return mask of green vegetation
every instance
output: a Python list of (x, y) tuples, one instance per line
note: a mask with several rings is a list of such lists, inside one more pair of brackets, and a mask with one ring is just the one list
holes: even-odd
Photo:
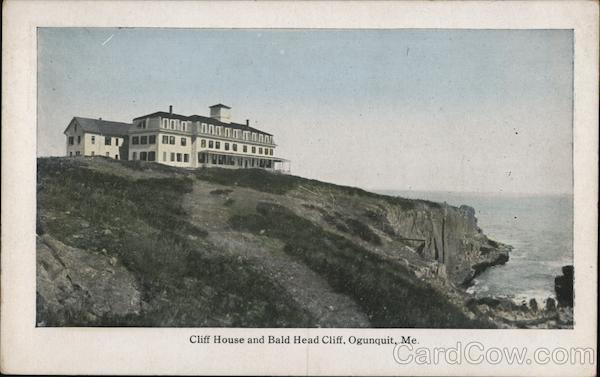
[[(265, 327), (311, 326), (314, 320), (301, 308), (297, 307), (289, 294), (248, 261), (222, 255), (206, 238), (207, 232), (190, 223), (182, 204), (183, 195), (191, 192), (193, 182), (189, 177), (175, 176), (167, 178), (131, 179), (88, 169), (78, 161), (63, 159), (39, 159), (38, 164), (38, 233), (47, 232), (64, 243), (91, 252), (105, 253), (118, 259), (137, 279), (143, 300), (147, 303), (140, 314), (123, 317), (106, 316), (93, 322), (73, 312), (67, 320), (74, 326), (220, 326)], [(53, 326), (53, 319), (50, 314), (45, 320), (48, 325)]]
[(298, 182), (298, 178), (293, 176), (273, 174), (260, 169), (239, 169), (205, 168), (197, 170), (196, 175), (198, 179), (226, 186), (238, 186), (250, 188), (259, 191), (275, 194), (284, 194), (290, 190), (296, 188)]
[[(313, 327), (321, 322), (299, 304), (291, 288), (283, 289), (281, 276), (265, 273), (264, 263), (269, 263), (271, 251), (289, 261), (288, 255), (309, 268), (321, 276), (327, 289), (342, 293), (358, 304), (374, 327), (423, 327), (480, 328), (489, 327), (490, 323), (471, 320), (438, 291), (416, 278), (406, 266), (382, 256), (372, 246), (382, 245), (379, 230), (394, 236), (393, 230), (383, 212), (389, 203), (402, 210), (409, 210), (423, 206), (439, 208), (439, 204), (380, 195), (356, 188), (339, 186), (293, 176), (273, 174), (259, 169), (235, 170), (214, 168), (191, 171), (153, 163), (91, 159), (38, 159), (38, 200), (37, 233), (46, 232), (59, 241), (89, 253), (100, 253), (123, 265), (135, 278), (144, 303), (139, 314), (123, 316), (108, 315), (98, 318), (84, 318), (76, 311), (63, 314), (71, 326), (170, 326)], [(344, 196), (336, 210), (303, 203), (305, 208), (318, 211), (323, 220), (339, 231), (360, 238), (368, 243), (355, 243), (350, 238), (324, 229), (281, 205), (256, 201), (269, 195), (246, 195), (246, 188), (272, 194), (274, 201), (290, 204), (289, 200), (280, 196), (297, 189), (311, 195)], [(225, 252), (210, 241), (222, 236), (218, 231), (231, 234), (235, 231), (251, 232), (258, 241), (267, 245), (260, 257)], [(206, 181), (223, 187), (211, 187), (208, 195), (195, 203), (194, 222), (184, 206), (183, 198), (194, 192), (194, 185), (209, 186)], [(229, 217), (229, 224), (219, 223), (220, 229), (207, 219), (198, 219), (197, 203), (207, 203), (220, 222)], [(44, 313), (43, 299), (38, 298), (38, 312), (49, 326), (61, 322), (51, 313)], [(363, 206), (363, 199), (377, 199)], [(283, 243), (284, 256), (279, 252)]]
[(334, 190), (347, 195), (367, 198), (382, 199), (391, 204), (396, 205), (405, 210), (415, 209), (416, 203), (420, 203), (433, 208), (441, 208), (439, 203), (423, 200), (414, 200), (377, 194), (354, 187), (342, 186), (318, 181), (290, 175), (275, 174), (259, 169), (234, 169), (212, 168), (204, 168), (196, 170), (195, 174), (198, 179), (226, 186), (237, 186), (250, 188), (258, 191), (282, 195), (301, 186), (305, 188), (328, 189)]
[(248, 231), (279, 239), (285, 243), (284, 251), (298, 259), (323, 277), (334, 289), (351, 297), (359, 304), (368, 315), (374, 327), (428, 327), (475, 328), (490, 327), (489, 323), (470, 320), (457, 308), (438, 292), (418, 280), (403, 266), (383, 258), (355, 244), (343, 237), (326, 231), (309, 221), (298, 216), (288, 209), (277, 204), (261, 202), (256, 206), (257, 213), (245, 216), (235, 215), (230, 220), (230, 225), (235, 229)]
[(362, 239), (375, 245), (381, 245), (382, 243), (381, 238), (377, 234), (372, 231), (370, 227), (358, 220), (353, 218), (349, 218), (344, 221), (349, 227), (350, 233), (356, 235)]

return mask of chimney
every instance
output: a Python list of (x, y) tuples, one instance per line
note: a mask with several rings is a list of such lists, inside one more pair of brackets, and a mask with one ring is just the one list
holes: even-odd
[(173, 106), (171, 105), (169, 105), (169, 113), (172, 114), (173, 112)]
[(246, 119), (246, 126), (249, 126), (250, 124), (250, 120), (248, 119)]
[(209, 107), (210, 111), (210, 117), (224, 123), (229, 123), (230, 121), (230, 111), (231, 107), (221, 104), (217, 104)]

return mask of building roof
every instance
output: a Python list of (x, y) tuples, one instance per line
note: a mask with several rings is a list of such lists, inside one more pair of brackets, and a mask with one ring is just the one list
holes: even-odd
[(232, 108), (228, 106), (220, 103), (218, 104), (214, 104), (216, 105), (209, 106), (209, 108), (218, 108), (216, 107), (230, 109)]
[(73, 119), (84, 131), (94, 133), (110, 135), (126, 135), (129, 129), (132, 125), (131, 123), (117, 122), (113, 121), (109, 121), (98, 119), (87, 118), (79, 117), (74, 117)]
[(157, 112), (141, 116), (134, 118), (134, 121), (138, 119), (147, 118), (158, 117), (162, 117), (172, 119), (176, 119), (188, 121), (199, 121), (205, 123), (209, 123), (218, 126), (228, 127), (234, 129), (238, 129), (244, 131), (254, 132), (259, 133), (266, 135), (272, 136), (272, 134), (268, 133), (246, 125), (232, 122), (233, 123), (227, 123), (221, 122), (214, 118), (204, 116), (196, 115), (187, 116), (168, 112), (159, 111)]

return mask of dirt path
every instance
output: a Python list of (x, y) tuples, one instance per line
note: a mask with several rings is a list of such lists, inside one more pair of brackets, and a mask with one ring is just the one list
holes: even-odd
[[(300, 307), (304, 308), (316, 319), (318, 327), (370, 327), (368, 318), (354, 301), (345, 295), (334, 292), (326, 281), (304, 264), (294, 259), (282, 251), (283, 245), (280, 241), (269, 238), (232, 230), (227, 224), (230, 214), (228, 208), (224, 206), (225, 196), (212, 194), (210, 192), (219, 189), (232, 189), (227, 187), (200, 182), (195, 182), (193, 192), (184, 198), (184, 207), (190, 211), (192, 222), (209, 232), (208, 240), (223, 252), (233, 256), (242, 257), (262, 269), (267, 276), (288, 291)], [(271, 195), (244, 188), (235, 187), (226, 197), (233, 200), (236, 205), (235, 211), (249, 211), (254, 209), (258, 201), (273, 199)]]

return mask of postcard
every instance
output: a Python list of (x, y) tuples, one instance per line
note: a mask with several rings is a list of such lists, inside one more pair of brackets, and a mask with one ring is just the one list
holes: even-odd
[(122, 2), (14, 1), (5, 3), (3, 69), (2, 292), (2, 372), (32, 374), (475, 375), (593, 375), (596, 368), (598, 128), (598, 3), (581, 1), (568, 4), (552, 2)]

